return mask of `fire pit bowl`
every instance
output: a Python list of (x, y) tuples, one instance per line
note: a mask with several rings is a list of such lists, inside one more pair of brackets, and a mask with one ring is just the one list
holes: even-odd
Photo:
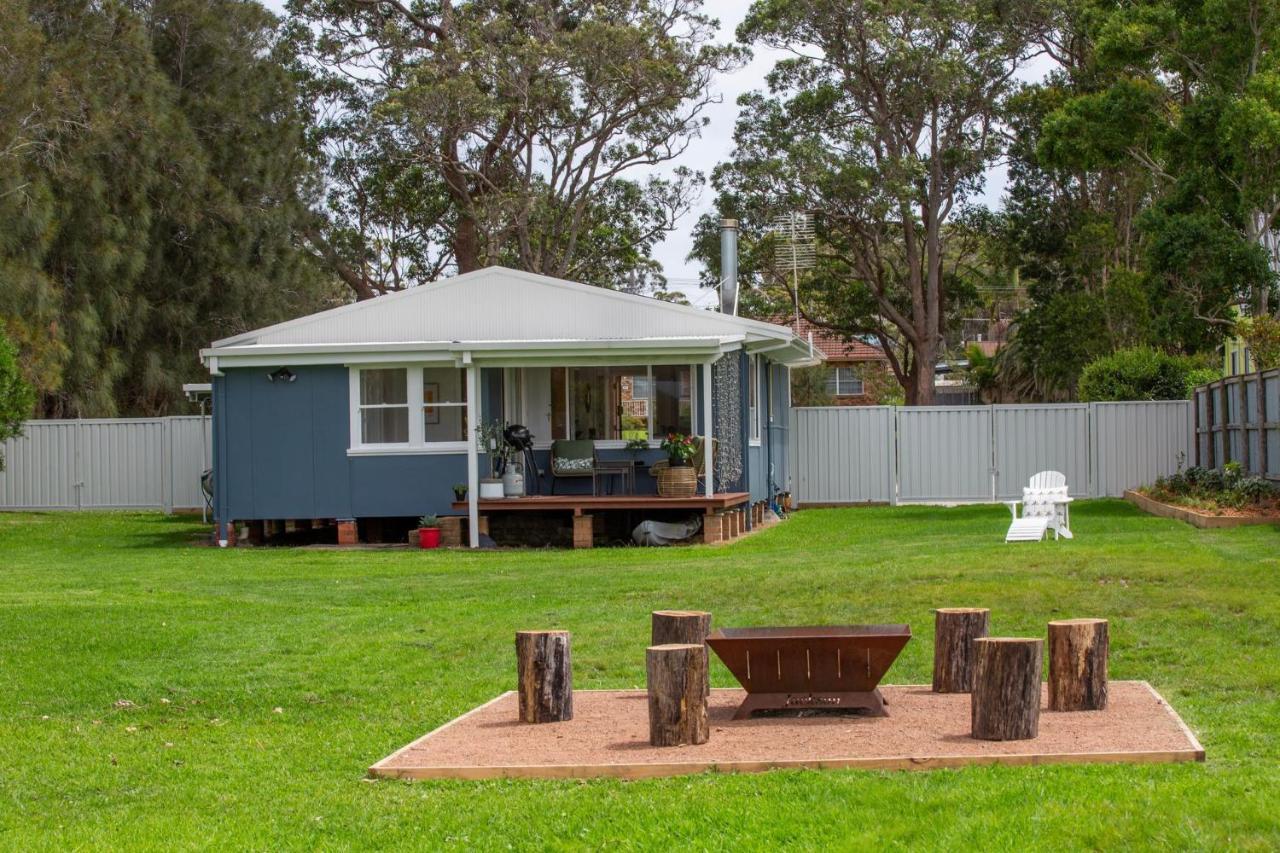
[(746, 719), (756, 710), (843, 709), (864, 709), (874, 716), (887, 716), (884, 699), (876, 687), (911, 637), (909, 625), (860, 625), (846, 626), (727, 628), (714, 630), (706, 641), (747, 692), (733, 719)]

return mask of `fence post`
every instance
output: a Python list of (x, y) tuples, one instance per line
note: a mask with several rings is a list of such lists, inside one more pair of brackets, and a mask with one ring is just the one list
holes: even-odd
[(173, 496), (174, 492), (173, 483), (173, 433), (171, 417), (162, 417), (161, 422), (160, 462), (161, 474), (161, 499), (163, 511), (167, 514), (173, 514)]
[(1266, 417), (1265, 382), (1263, 373), (1260, 371), (1253, 376), (1256, 384), (1255, 398), (1256, 402), (1256, 415), (1259, 439), (1259, 476), (1266, 477), (1269, 471), (1269, 455)]

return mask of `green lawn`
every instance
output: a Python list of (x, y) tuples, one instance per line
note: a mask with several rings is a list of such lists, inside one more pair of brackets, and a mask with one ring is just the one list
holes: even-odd
[[(1074, 541), (1006, 546), (1001, 540), (1008, 513), (1000, 507), (811, 510), (760, 536), (723, 548), (465, 553), (202, 548), (192, 544), (200, 525), (157, 515), (0, 515), (0, 844), (9, 847), (255, 847), (658, 848), (686, 842), (700, 848), (911, 846), (1001, 849), (1140, 846), (1275, 848), (1280, 839), (1280, 531), (1269, 526), (1210, 532), (1144, 516), (1120, 502), (1086, 502), (1073, 508)], [(929, 680), (933, 606), (989, 605), (995, 633), (1041, 634), (1050, 618), (1098, 614), (1112, 619), (1112, 677), (1149, 680), (1177, 708), (1209, 752), (1207, 764), (975, 769), (918, 773), (794, 772), (622, 782), (371, 783), (365, 766), (427, 730), (512, 686), (515, 629), (558, 626), (573, 630), (576, 685), (585, 689), (641, 686), (650, 609), (707, 608), (721, 625), (908, 621), (916, 635), (886, 680), (914, 684)], [(731, 676), (717, 664), (712, 680), (729, 687)]]

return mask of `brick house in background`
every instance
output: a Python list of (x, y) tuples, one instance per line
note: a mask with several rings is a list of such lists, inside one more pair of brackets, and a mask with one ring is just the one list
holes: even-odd
[(812, 335), (813, 348), (825, 357), (826, 383), (835, 405), (848, 406), (877, 405), (877, 399), (869, 392), (867, 378), (883, 375), (892, 383), (891, 371), (887, 357), (880, 347), (858, 340), (847, 341), (829, 330), (816, 326), (803, 318), (789, 321), (784, 318), (773, 318), (772, 322), (792, 328), (801, 340), (808, 341)]

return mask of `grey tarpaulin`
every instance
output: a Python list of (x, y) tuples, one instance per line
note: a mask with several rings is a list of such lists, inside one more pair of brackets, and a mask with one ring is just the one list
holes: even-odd
[(687, 521), (675, 523), (647, 520), (640, 523), (634, 530), (632, 536), (637, 545), (648, 546), (657, 546), (673, 544), (684, 541), (695, 535), (701, 529), (701, 519), (696, 517)]

